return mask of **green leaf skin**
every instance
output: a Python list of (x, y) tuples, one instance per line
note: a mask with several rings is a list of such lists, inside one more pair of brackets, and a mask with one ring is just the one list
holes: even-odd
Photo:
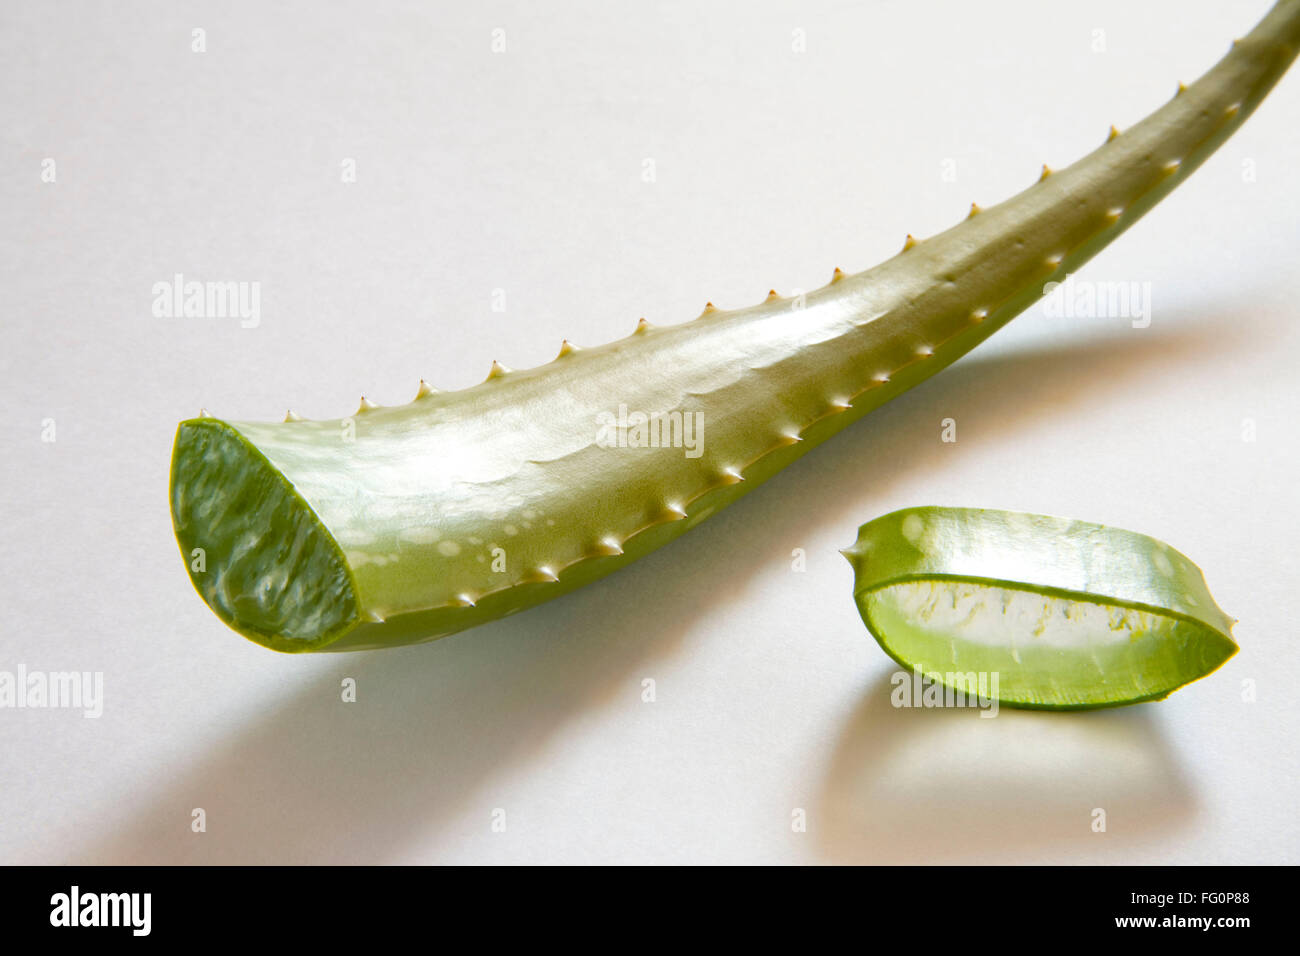
[[(280, 651), (368, 649), (429, 640), (513, 613), (602, 577), (679, 536), (862, 416), (960, 358), (1041, 296), (1045, 284), (1075, 271), (1198, 167), (1253, 111), (1290, 64), (1300, 43), (1300, 0), (1282, 0), (1218, 65), (1156, 112), (1073, 165), (930, 239), (909, 242), (902, 253), (865, 273), (842, 277), (796, 301), (773, 296), (757, 306), (731, 311), (709, 308), (695, 321), (658, 329), (642, 323), (628, 338), (584, 351), (566, 345), (556, 361), (515, 373), (495, 366), (485, 383), (445, 394), (424, 387), (407, 406), (380, 408), (364, 403), (354, 417), (355, 439), (346, 442), (348, 420), (251, 423), (202, 418), (180, 423), (171, 464), (171, 503), (176, 534), (195, 586), (221, 619), (247, 637)], [(639, 412), (699, 414), (703, 422), (702, 454), (689, 458), (682, 448), (600, 447), (596, 417), (622, 405)], [(505, 570), (493, 570), (493, 547), (504, 553)]]
[(947, 686), (969, 690), (970, 674), (998, 675), (996, 699), (1010, 706), (1040, 709), (1093, 709), (1163, 698), (1174, 690), (1217, 669), (1239, 649), (1231, 637), (1232, 620), (1212, 599), (1199, 567), (1163, 542), (1126, 530), (1050, 516), (979, 509), (925, 507), (900, 510), (862, 525), (855, 545), (843, 552), (855, 570), (854, 598), (866, 626), (890, 658)]

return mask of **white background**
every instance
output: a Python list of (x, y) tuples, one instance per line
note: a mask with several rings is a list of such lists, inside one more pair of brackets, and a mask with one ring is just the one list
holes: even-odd
[[(98, 721), (67, 711), (0, 710), (0, 859), (6, 862), (345, 861), (1126, 862), (1298, 862), (1296, 743), (1297, 416), (1300, 75), (1291, 74), (1219, 154), (1087, 269), (1084, 278), (1151, 282), (1154, 319), (1144, 330), (1122, 318), (1052, 319), (1037, 306), (957, 366), (876, 413), (677, 543), (593, 586), (528, 613), (426, 646), (352, 655), (280, 656), (229, 632), (193, 592), (171, 532), (166, 481), (174, 426), (202, 407), (234, 420), (345, 416), (361, 394), (386, 405), (410, 400), (421, 376), (446, 389), (476, 383), (494, 358), (519, 369), (550, 360), (563, 337), (593, 345), (627, 334), (640, 315), (663, 325), (693, 318), (707, 298), (729, 308), (870, 266), (895, 252), (907, 231), (923, 237), (1032, 183), (1042, 162), (1063, 167), (1159, 105), (1216, 61), (1267, 10), (1268, 2), (1024, 3), (368, 3), (6, 3), (0, 17), (0, 263), (3, 267), (0, 445), (0, 669), (103, 670), (106, 708)], [(1241, 653), (1219, 672), (1159, 703), (1088, 715), (892, 710), (887, 660), (858, 620), (844, 548), (867, 519), (915, 504), (961, 504), (1058, 513), (1143, 530), (1192, 555), (1236, 626)], [(262, 283), (262, 322), (152, 318), (152, 285), (174, 275)], [(958, 443), (940, 442), (940, 419), (957, 418)], [(358, 681), (358, 702), (339, 702), (343, 677)], [(207, 833), (190, 832), (193, 808), (207, 811)], [(206, 53), (190, 52), (193, 28), (206, 29)], [(1107, 832), (1091, 832), (1093, 808), (1107, 810)], [(43, 159), (56, 159), (57, 182), (40, 181)], [(791, 571), (794, 548), (806, 549), (807, 572)], [(56, 442), (40, 441), (44, 418), (56, 420)]]

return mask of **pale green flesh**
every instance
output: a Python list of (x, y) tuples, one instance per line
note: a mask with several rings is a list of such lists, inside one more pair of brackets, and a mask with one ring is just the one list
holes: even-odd
[[(345, 421), (225, 424), (255, 450), (250, 468), (265, 459), (281, 474), (345, 558), (348, 584), (335, 584), (328, 611), (259, 604), (259, 613), (285, 624), (269, 641), (265, 625), (213, 607), (237, 631), (279, 650), (345, 650), (389, 646), (436, 638), (524, 609), (601, 577), (677, 537), (860, 417), (960, 358), (1039, 297), (1045, 284), (1074, 271), (1153, 206), (1235, 130), (1287, 68), (1300, 41), (1300, 0), (1284, 0), (1204, 78), (1143, 121), (1070, 167), (866, 272), (842, 278), (796, 302), (778, 298), (738, 311), (710, 310), (692, 323), (640, 330), (617, 343), (567, 353), (542, 368), (499, 374), (463, 392), (422, 394), (407, 406), (362, 409), (354, 416), (356, 440), (346, 441)], [(616, 413), (621, 403), (633, 411), (701, 416), (704, 434), (698, 458), (680, 448), (599, 447), (597, 414)], [(180, 424), (172, 484), (197, 483), (210, 464), (184, 435), (202, 419)], [(189, 527), (182, 545), (208, 542), (210, 554), (229, 553), (233, 530), (217, 521)], [(351, 622), (311, 636), (303, 621), (342, 617)], [(214, 593), (198, 572), (191, 573), (202, 595)], [(493, 569), (494, 548), (504, 553), (505, 570)], [(328, 592), (313, 581), (305, 591)]]
[(171, 499), (174, 529), (197, 589), (214, 611), (237, 630), (270, 647), (281, 650), (309, 649), (337, 638), (354, 624), (358, 613), (354, 586), (346, 562), (329, 534), (279, 471), (229, 425), (208, 418), (187, 423), (178, 432), (173, 460)]
[(862, 526), (857, 543), (844, 552), (855, 568), (855, 598), (864, 622), (885, 651), (898, 662), (949, 686), (975, 686), (968, 674), (985, 675), (984, 688), (996, 673), (997, 699), (1013, 706), (1068, 709), (1112, 706), (1159, 698), (1215, 670), (1238, 650), (1231, 638), (1232, 620), (1213, 602), (1199, 569), (1182, 554), (1154, 539), (1121, 529), (1045, 516), (975, 509), (915, 508), (893, 513)]
[(1227, 658), (1229, 645), (1218, 633), (1178, 619), (1130, 608), (1053, 597), (1008, 588), (966, 582), (926, 581), (895, 585), (867, 595), (862, 611), (870, 627), (893, 657), (949, 686), (956, 684), (944, 674), (999, 674), (997, 699), (1010, 704), (1045, 707), (1094, 707), (1162, 698), (1175, 689), (1214, 670)]

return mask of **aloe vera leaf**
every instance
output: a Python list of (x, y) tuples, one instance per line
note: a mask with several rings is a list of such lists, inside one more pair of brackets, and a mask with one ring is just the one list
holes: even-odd
[(896, 511), (861, 526), (856, 544), (844, 551), (855, 571), (854, 598), (865, 624), (885, 652), (897, 662), (954, 689), (985, 694), (1011, 706), (1048, 709), (1091, 709), (1165, 698), (1172, 691), (1217, 669), (1238, 650), (1230, 632), (1234, 621), (1215, 604), (1199, 568), (1184, 555), (1159, 540), (1118, 528), (1044, 515), (967, 508), (921, 507)]
[[(961, 357), (1041, 296), (1045, 284), (1076, 270), (1152, 207), (1207, 158), (1253, 111), (1293, 60), (1300, 40), (1300, 0), (1283, 0), (1214, 67), (1149, 117), (1072, 165), (1012, 197), (923, 242), (909, 238), (901, 253), (865, 273), (843, 276), (793, 302), (773, 294), (762, 304), (738, 310), (707, 308), (697, 320), (659, 329), (642, 322), (626, 339), (582, 351), (566, 343), (553, 363), (516, 373), (495, 364), (482, 384), (447, 394), (422, 386), (411, 404), (380, 408), (365, 402), (350, 419), (255, 424), (200, 417), (179, 424), (171, 462), (171, 505), (175, 532), (196, 589), (223, 621), (252, 640), (280, 651), (367, 649), (430, 640), (521, 610), (596, 580), (679, 536), (862, 416)], [(705, 425), (697, 456), (679, 447), (605, 447), (597, 419), (620, 406)]]

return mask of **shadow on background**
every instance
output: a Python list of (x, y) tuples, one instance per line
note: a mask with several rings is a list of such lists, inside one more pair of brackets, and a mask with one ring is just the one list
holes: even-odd
[(887, 674), (873, 683), (848, 723), (835, 750), (823, 792), (817, 830), (822, 852), (838, 862), (894, 864), (905, 863), (1002, 862), (1028, 847), (1048, 848), (1054, 856), (1073, 847), (1093, 852), (1107, 836), (1092, 831), (1094, 808), (1106, 811), (1106, 832), (1153, 835), (1175, 829), (1190, 817), (1196, 803), (1184, 775), (1162, 737), (1158, 715), (1149, 705), (1090, 712), (1039, 712), (1001, 708), (994, 718), (980, 717), (978, 710), (895, 708), (891, 702), (892, 682)]
[[(123, 811), (124, 819), (74, 823), (78, 832), (110, 833), (101, 843), (68, 853), (77, 863), (385, 862), (418, 835), (458, 836), (450, 827), (467, 806), (484, 806), (498, 768), (539, 761), (570, 720), (599, 708), (637, 702), (640, 678), (655, 661), (674, 656), (699, 617), (743, 595), (744, 583), (767, 562), (788, 559), (788, 544), (833, 523), (847, 542), (887, 485), (942, 466), (951, 449), (936, 441), (939, 419), (953, 409), (979, 425), (981, 440), (1070, 409), (1098, 390), (1117, 389), (1155, 364), (1225, 348), (1216, 324), (1172, 317), (1162, 328), (1084, 343), (968, 359), (884, 407), (677, 542), (598, 583), (521, 615), (424, 646), (342, 657), (328, 675), (267, 704), (264, 715), (225, 746), (141, 793), (162, 794)], [(1088, 811), (1120, 792), (1148, 809), (1124, 827), (1160, 828), (1185, 815), (1190, 800), (1145, 708), (1097, 714), (1043, 715), (1004, 712), (995, 720), (979, 720), (972, 712), (894, 711), (885, 687), (873, 689), (843, 732), (825, 792), (825, 852), (833, 857), (918, 860), (967, 853), (965, 833), (1029, 840), (1067, 825), (1089, 838)], [(1040, 748), (1067, 752), (1073, 762), (1041, 782)], [(193, 806), (207, 810), (208, 834), (197, 839), (186, 826)], [(358, 678), (358, 703), (340, 706), (340, 680)]]

